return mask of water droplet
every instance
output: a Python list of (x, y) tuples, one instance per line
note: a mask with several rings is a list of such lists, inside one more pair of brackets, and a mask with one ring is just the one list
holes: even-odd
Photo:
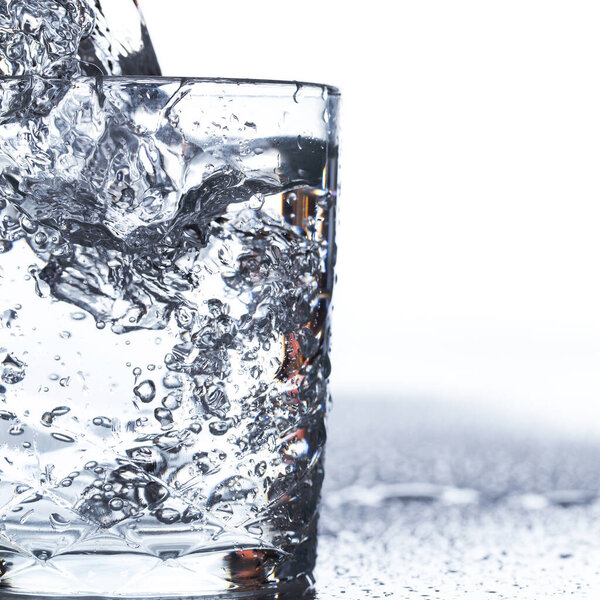
[(70, 410), (70, 408), (65, 406), (61, 406), (55, 408), (51, 411), (43, 413), (41, 420), (41, 424), (49, 428), (53, 423), (55, 418), (67, 414)]
[(31, 509), (25, 513), (20, 519), (20, 523), (23, 524), (27, 521), (32, 514), (34, 514), (34, 509)]
[(67, 339), (71, 338), (72, 335), (70, 331), (64, 330), (59, 334), (62, 339)]
[(82, 312), (78, 311), (76, 312), (72, 312), (71, 315), (70, 315), (73, 320), (77, 321), (81, 321), (85, 319), (86, 319), (86, 314)]
[(65, 434), (53, 432), (51, 435), (55, 440), (66, 443), (74, 443), (75, 441), (73, 438)]
[(11, 328), (18, 316), (18, 314), (15, 310), (9, 309), (4, 311), (4, 312), (0, 314), (0, 326), (7, 328)]
[(24, 379), (26, 372), (25, 370), (26, 364), (11, 354), (6, 354), (0, 365), (1, 372), (0, 379), (6, 384), (13, 385), (19, 383)]
[(52, 513), (49, 518), (50, 523), (54, 530), (64, 530), (68, 528), (70, 524), (70, 521), (61, 515), (57, 513)]
[(106, 428), (111, 428), (112, 426), (112, 421), (110, 418), (103, 416), (98, 416), (100, 417), (95, 417), (92, 422), (96, 426), (98, 426)]
[(295, 103), (299, 103), (301, 93), (302, 89), (302, 85), (300, 83), (296, 83), (296, 89), (293, 95), (293, 99)]

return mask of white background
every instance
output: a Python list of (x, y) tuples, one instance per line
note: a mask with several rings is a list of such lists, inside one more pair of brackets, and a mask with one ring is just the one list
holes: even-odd
[(324, 82), (340, 86), (344, 97), (339, 278), (334, 315), (334, 390), (341, 403), (344, 396), (385, 394), (403, 398), (435, 398), (473, 406), (530, 422), (547, 422), (565, 428), (600, 430), (600, 3), (512, 0), (362, 2), (307, 0), (301, 2), (259, 1), (140, 0), (165, 75), (275, 78)]

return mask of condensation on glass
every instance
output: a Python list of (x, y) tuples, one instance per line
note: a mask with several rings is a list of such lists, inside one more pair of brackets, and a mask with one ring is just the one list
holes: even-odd
[(322, 478), (329, 368), (329, 318), (335, 256), (338, 91), (328, 86), (277, 82), (79, 76), (67, 81), (24, 77), (0, 79), (0, 572), (0, 595), (169, 597), (271, 588), (286, 582), (309, 582), (315, 559), (317, 510)]

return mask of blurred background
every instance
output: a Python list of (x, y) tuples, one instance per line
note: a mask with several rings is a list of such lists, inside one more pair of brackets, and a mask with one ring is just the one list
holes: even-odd
[(344, 95), (338, 277), (333, 324), (333, 392), (339, 411), (347, 399), (389, 396), (399, 400), (444, 402), (524, 425), (557, 428), (564, 432), (600, 432), (600, 152), (599, 3), (515, 0), (500, 3), (477, 0), (349, 3), (339, 0), (198, 2), (193, 0), (140, 0), (164, 74), (304, 80), (338, 85)]

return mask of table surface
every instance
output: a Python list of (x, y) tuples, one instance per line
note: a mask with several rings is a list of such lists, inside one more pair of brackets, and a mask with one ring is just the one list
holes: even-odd
[(600, 440), (552, 433), (529, 427), (511, 425), (481, 410), (460, 410), (443, 403), (377, 399), (339, 400), (330, 415), (325, 487), (321, 514), (316, 594), (317, 600), (359, 600), (375, 598), (460, 598), (533, 599), (572, 596), (578, 598), (600, 598), (600, 504), (597, 491), (600, 486)]
[(251, 595), (252, 600), (368, 600), (377, 598), (422, 599), (501, 599), (536, 600), (569, 596), (579, 599), (600, 599), (600, 437), (574, 436), (531, 427), (511, 425), (482, 408), (474, 410), (459, 409), (448, 404), (414, 400), (365, 398), (358, 400), (338, 399), (330, 415), (325, 480), (320, 523), (319, 554), (314, 591)]

